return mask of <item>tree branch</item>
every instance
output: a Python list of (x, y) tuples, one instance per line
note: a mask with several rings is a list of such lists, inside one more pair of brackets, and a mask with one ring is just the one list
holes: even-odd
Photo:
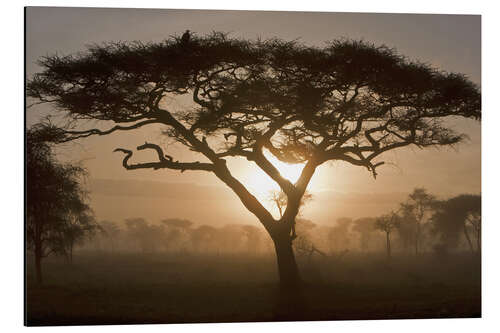
[(187, 170), (198, 170), (214, 172), (215, 168), (214, 164), (209, 163), (193, 162), (182, 162), (174, 161), (172, 157), (164, 154), (160, 146), (150, 143), (146, 143), (142, 145), (137, 147), (137, 151), (138, 150), (152, 149), (156, 151), (158, 156), (159, 162), (154, 162), (131, 164), (127, 163), (133, 154), (132, 151), (121, 148), (114, 149), (114, 152), (122, 152), (126, 154), (124, 158), (122, 163), (124, 168), (128, 170), (143, 169), (161, 169), (165, 168), (175, 170), (179, 170), (183, 172)]
[(123, 131), (136, 129), (145, 125), (158, 123), (157, 119), (148, 119), (129, 126), (125, 126), (117, 125), (107, 130), (93, 129), (78, 131), (66, 130), (62, 129), (62, 134), (70, 136), (65, 137), (59, 141), (61, 143), (87, 137), (94, 135), (98, 135), (100, 136), (110, 134), (116, 131)]

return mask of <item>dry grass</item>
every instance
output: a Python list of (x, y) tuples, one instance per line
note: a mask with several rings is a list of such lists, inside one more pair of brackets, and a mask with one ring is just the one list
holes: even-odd
[(76, 256), (72, 265), (65, 263), (62, 259), (50, 258), (43, 264), (45, 285), (40, 287), (34, 284), (32, 261), (28, 257), (27, 282), (27, 325), (121, 324), (296, 320), (331, 320), (409, 318), (477, 317), (481, 314), (480, 263), (477, 257), (466, 254), (459, 254), (440, 259), (429, 255), (418, 257), (396, 257), (390, 264), (383, 256), (375, 254), (370, 255), (350, 254), (341, 259), (316, 257), (311, 260), (303, 259), (300, 264), (305, 284), (303, 291), (305, 306), (301, 312), (288, 316), (277, 310), (278, 290), (274, 258), (238, 255), (207, 256), (191, 255), (82, 253)]

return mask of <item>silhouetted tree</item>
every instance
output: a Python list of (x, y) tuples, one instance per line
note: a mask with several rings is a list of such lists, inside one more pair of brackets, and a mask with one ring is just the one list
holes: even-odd
[(422, 241), (422, 224), (428, 221), (436, 204), (436, 197), (429, 193), (423, 188), (415, 188), (413, 192), (408, 197), (407, 201), (401, 204), (402, 215), (408, 220), (414, 221), (414, 246), (415, 254), (418, 255), (421, 241)]
[(99, 228), (100, 234), (109, 239), (111, 246), (112, 253), (115, 249), (115, 243), (117, 239), (121, 232), (120, 228), (118, 226), (115, 222), (111, 221), (107, 221), (105, 220), (99, 222)]
[(390, 258), (391, 256), (391, 241), (390, 236), (393, 230), (399, 226), (400, 222), (400, 218), (396, 212), (392, 212), (388, 214), (381, 216), (375, 220), (375, 228), (382, 231), (386, 234), (386, 243), (387, 257)]
[(136, 242), (136, 243), (143, 252), (156, 252), (159, 247), (164, 246), (165, 236), (165, 231), (163, 225), (158, 225), (150, 224), (143, 218), (130, 218), (125, 220), (128, 236), (131, 240)]
[(398, 239), (404, 249), (408, 252), (414, 251), (414, 247), (416, 236), (416, 226), (415, 217), (409, 213), (411, 211), (406, 211), (402, 208), (400, 211), (400, 222), (396, 229), (398, 234)]
[(28, 249), (33, 251), (35, 259), (35, 265), (36, 279), (39, 284), (43, 281), (41, 264), (42, 259), (53, 253), (59, 255), (71, 254), (74, 243), (94, 228), (92, 212), (86, 202), (86, 192), (82, 185), (82, 178), (85, 174), (85, 170), (77, 165), (60, 163), (54, 157), (50, 145), (46, 142), (47, 138), (46, 133), (38, 126), (34, 126), (26, 132), (26, 238)]
[(189, 29), (185, 31), (181, 38), (181, 43), (185, 44), (189, 43), (190, 39), (190, 31)]
[(77, 206), (72, 208), (72, 212), (67, 215), (66, 220), (61, 231), (61, 236), (65, 249), (65, 253), (70, 263), (73, 263), (73, 252), (75, 245), (80, 244), (94, 236), (100, 227), (96, 222), (89, 205), (78, 201)]
[(217, 229), (215, 236), (218, 247), (218, 252), (223, 251), (229, 251), (233, 253), (246, 249), (242, 246), (245, 242), (245, 235), (240, 224), (227, 224)]
[(376, 222), (375, 218), (365, 217), (366, 218), (361, 218), (354, 220), (352, 230), (355, 232), (359, 233), (359, 242), (361, 251), (367, 251), (370, 249), (374, 233), (376, 229), (375, 221)]
[[(481, 247), (481, 196), (464, 194), (437, 203), (434, 215), (432, 216), (432, 220), (435, 230), (440, 234), (443, 245), (450, 247), (457, 247), (459, 240), (459, 236), (462, 232), (472, 252), (474, 248), (472, 237), (475, 239), (475, 250), (479, 252)], [(474, 233), (471, 237), (470, 232)]]
[(352, 218), (340, 218), (335, 221), (336, 225), (330, 228), (328, 235), (328, 239), (331, 247), (337, 251), (344, 251), (348, 249), (350, 241), (350, 231), (352, 223)]
[[(122, 164), (128, 170), (165, 168), (182, 171), (204, 171), (213, 174), (234, 191), (244, 205), (262, 224), (274, 241), (281, 285), (294, 291), (300, 280), (292, 247), (293, 231), (301, 200), (316, 169), (327, 161), (340, 161), (366, 168), (376, 177), (376, 168), (384, 163), (378, 159), (384, 152), (411, 145), (421, 147), (454, 145), (464, 138), (454, 131), (442, 120), (450, 116), (480, 119), (481, 96), (478, 87), (460, 74), (442, 72), (421, 63), (411, 62), (391, 49), (365, 42), (344, 40), (330, 42), (323, 49), (277, 39), (253, 41), (228, 38), (224, 33), (215, 33), (204, 37), (192, 36), (187, 44), (175, 37), (159, 43), (112, 43), (90, 46), (86, 52), (68, 56), (53, 55), (42, 58), (38, 64), (44, 69), (27, 82), (27, 95), (39, 102), (51, 102), (60, 114), (65, 114), (71, 124), (47, 125), (57, 142), (138, 129), (150, 125), (161, 125), (165, 136), (201, 155), (204, 161), (180, 161), (165, 153), (160, 145), (145, 142), (137, 150), (152, 150), (158, 156), (156, 161), (131, 163), (133, 151), (121, 148), (115, 150), (126, 154)], [(287, 206), (280, 219), (275, 219), (231, 172), (226, 163), (228, 157), (244, 157), (259, 167), (278, 184), (287, 197)], [(292, 183), (281, 175), (278, 170), (262, 153), (265, 148), (284, 163), (305, 163), (302, 172), (296, 183)], [(111, 121), (116, 125), (108, 129), (76, 127), (79, 120)], [(171, 101), (181, 95), (190, 95), (194, 105), (190, 110), (176, 110)]]
[(309, 220), (300, 218), (302, 219), (297, 219), (297, 227), (296, 225), (298, 235), (297, 240), (294, 244), (294, 247), (298, 253), (304, 255), (310, 260), (313, 254), (317, 253), (323, 256), (327, 255), (315, 245), (312, 236), (312, 231), (316, 226), (316, 224)]
[(473, 232), (476, 239), (476, 250), (477, 252), (481, 252), (481, 209), (479, 206), (479, 209), (474, 210), (468, 214), (467, 213), (466, 223), (466, 227), (464, 228), (464, 232), (466, 232), (467, 226), (467, 224), (469, 224)]
[(166, 227), (166, 238), (167, 246), (171, 247), (172, 245), (176, 246), (178, 250), (186, 250), (186, 244), (189, 240), (190, 234), (190, 229), (193, 224), (193, 222), (186, 219), (174, 218), (167, 218), (169, 219), (164, 219), (160, 222)]
[(212, 248), (214, 244), (217, 231), (214, 227), (207, 225), (202, 225), (190, 231), (191, 239), (193, 246), (196, 251), (207, 251)]
[(246, 237), (246, 243), (248, 252), (253, 254), (257, 253), (261, 240), (261, 230), (258, 228), (252, 225), (243, 225), (242, 228), (243, 232)]

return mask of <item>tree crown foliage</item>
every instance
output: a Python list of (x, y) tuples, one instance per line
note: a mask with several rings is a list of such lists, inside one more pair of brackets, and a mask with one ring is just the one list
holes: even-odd
[(375, 228), (379, 230), (387, 233), (391, 233), (393, 229), (398, 228), (401, 222), (400, 220), (401, 220), (400, 216), (395, 212), (391, 212), (388, 214), (386, 214), (376, 218), (375, 223)]
[(26, 145), (26, 195), (27, 223), (26, 227), (28, 248), (33, 250), (38, 247), (37, 251), (43, 257), (51, 253), (60, 254), (65, 254), (69, 243), (74, 244), (96, 229), (96, 225), (91, 208), (87, 202), (87, 193), (82, 184), (82, 178), (87, 173), (80, 165), (59, 163), (54, 157), (50, 145), (44, 141), (37, 125), (27, 130)]
[(446, 200), (436, 202), (435, 209), (432, 219), (434, 230), (439, 234), (444, 243), (455, 246), (458, 242), (459, 235), (467, 226), (467, 220), (470, 215), (478, 216), (480, 224), (481, 206), (481, 195), (463, 194)]
[[(375, 152), (399, 142), (412, 143), (423, 146), (456, 143), (462, 138), (442, 125), (437, 119), (450, 116), (480, 117), (480, 93), (475, 85), (460, 74), (442, 72), (421, 63), (409, 61), (391, 49), (360, 41), (333, 41), (324, 48), (309, 47), (294, 41), (288, 42), (277, 39), (254, 42), (229, 38), (220, 32), (206, 37), (193, 37), (187, 45), (174, 38), (160, 43), (121, 42), (90, 46), (86, 52), (68, 56), (49, 56), (38, 61), (44, 71), (35, 75), (28, 85), (28, 96), (50, 102), (76, 119), (110, 120), (118, 123), (157, 118), (161, 99), (169, 94), (178, 95), (190, 94), (197, 106), (189, 111), (170, 112), (191, 132), (206, 136), (224, 134), (228, 142), (218, 147), (224, 153), (237, 155), (252, 147), (263, 134), (271, 130), (276, 136), (275, 146), (267, 143), (269, 149), (280, 159), (290, 162), (303, 162), (320, 143), (323, 151), (333, 151), (342, 147), (339, 152), (354, 155), (369, 151)], [(165, 132), (179, 140), (187, 140), (174, 128)]]

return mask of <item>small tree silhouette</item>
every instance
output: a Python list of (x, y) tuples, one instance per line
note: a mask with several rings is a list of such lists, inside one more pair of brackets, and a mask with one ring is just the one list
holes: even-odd
[[(481, 246), (481, 195), (476, 195), (464, 194), (436, 203), (435, 211), (432, 217), (432, 222), (435, 229), (440, 235), (444, 245), (451, 247), (457, 247), (459, 240), (459, 235), (463, 233), (471, 251), (475, 251), (480, 252)], [(473, 243), (473, 238), (475, 241), (475, 246)], [(472, 231), (472, 238), (470, 233)]]
[(414, 245), (415, 255), (419, 254), (420, 245), (422, 240), (422, 224), (426, 223), (429, 221), (437, 201), (434, 195), (430, 194), (423, 188), (415, 188), (412, 193), (409, 194), (407, 201), (401, 204), (401, 210), (404, 218), (408, 221), (408, 220), (413, 222), (414, 226), (413, 235), (414, 233)]
[(400, 217), (396, 212), (392, 212), (388, 214), (381, 216), (375, 220), (375, 227), (379, 230), (383, 231), (386, 235), (386, 243), (387, 257), (391, 259), (391, 241), (390, 236), (393, 230), (400, 225)]
[(57, 161), (53, 155), (51, 147), (47, 142), (46, 134), (38, 125), (27, 130), (26, 140), (26, 241), (28, 249), (33, 251), (35, 259), (36, 279), (40, 285), (43, 281), (41, 264), (43, 259), (51, 254), (66, 255), (71, 259), (74, 245), (88, 233), (92, 232), (96, 227), (92, 212), (86, 201), (88, 195), (82, 185), (82, 178), (86, 173), (85, 169), (77, 165), (69, 164), (63, 164)]
[(103, 220), (105, 221), (99, 221), (99, 229), (100, 235), (101, 235), (109, 239), (111, 247), (111, 252), (114, 252), (116, 244), (117, 239), (121, 233), (121, 229), (119, 227), (116, 222)]

